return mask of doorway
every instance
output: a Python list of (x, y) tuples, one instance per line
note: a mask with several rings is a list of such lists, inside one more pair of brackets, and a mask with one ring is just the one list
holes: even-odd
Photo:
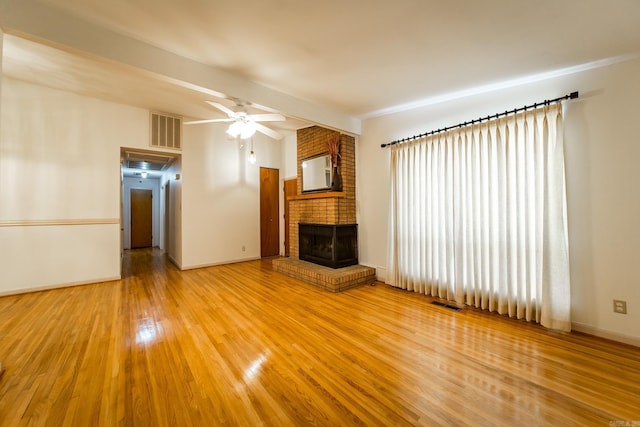
[(260, 167), (260, 224), (261, 246), (261, 257), (270, 257), (279, 255), (279, 169), (264, 168)]
[[(121, 171), (120, 175), (121, 183), (120, 191), (121, 197), (121, 239), (122, 255), (132, 259), (127, 250), (138, 248), (153, 248), (153, 252), (166, 253), (173, 262), (179, 265), (180, 261), (179, 245), (180, 245), (181, 224), (176, 213), (181, 198), (179, 178), (181, 171), (181, 154), (132, 148), (121, 147), (120, 159)], [(148, 202), (151, 202), (151, 219), (149, 220)], [(137, 261), (145, 257), (135, 257)], [(149, 221), (152, 226), (149, 232)]]
[(130, 196), (131, 233), (131, 249), (151, 247), (153, 242), (152, 223), (153, 225), (152, 217), (153, 213), (152, 202), (153, 201), (152, 190), (146, 189), (130, 189)]

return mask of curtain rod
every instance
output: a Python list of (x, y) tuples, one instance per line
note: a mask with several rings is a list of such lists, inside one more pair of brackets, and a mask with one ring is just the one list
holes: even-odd
[(537, 108), (541, 106), (563, 101), (569, 99), (575, 99), (579, 97), (579, 92), (575, 91), (567, 95), (550, 100), (546, 100), (504, 112), (505, 113), (498, 113), (469, 121), (462, 122), (456, 125), (450, 126), (440, 129), (434, 130), (410, 137), (408, 137), (390, 142), (391, 143), (381, 144), (381, 148), (392, 146), (397, 144), (411, 141), (453, 129), (460, 128), (477, 123), (506, 116), (510, 114), (516, 114), (519, 112)]

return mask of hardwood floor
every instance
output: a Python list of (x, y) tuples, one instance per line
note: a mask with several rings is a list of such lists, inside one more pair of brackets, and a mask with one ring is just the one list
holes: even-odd
[(7, 371), (0, 380), (0, 425), (154, 425), (470, 425), (505, 426), (522, 425), (640, 425), (640, 349), (576, 333), (554, 333), (537, 326), (470, 309), (455, 312), (430, 304), (429, 298), (379, 284), (332, 294), (274, 272), (266, 260), (180, 272), (156, 251), (140, 250), (129, 253), (125, 280), (0, 298), (0, 359)]

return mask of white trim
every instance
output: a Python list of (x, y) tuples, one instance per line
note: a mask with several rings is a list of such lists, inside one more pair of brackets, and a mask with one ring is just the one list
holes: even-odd
[(633, 346), (640, 347), (640, 338), (628, 335), (606, 330), (595, 327), (577, 322), (572, 322), (572, 330), (575, 331), (611, 340), (622, 343), (628, 344)]
[(387, 269), (386, 267), (378, 266), (376, 265), (359, 262), (359, 265), (365, 266), (367, 267), (374, 268), (376, 272), (376, 280), (384, 283), (385, 281)]
[(19, 289), (0, 292), (0, 297), (15, 295), (25, 294), (44, 291), (57, 289), (71, 287), (82, 286), (106, 282), (121, 280), (121, 276), (113, 276), (94, 280), (85, 282), (75, 282), (59, 284), (43, 286), (39, 287), (32, 287), (23, 289)]
[(103, 225), (120, 224), (120, 218), (106, 218), (98, 219), (47, 219), (25, 220), (0, 220), (0, 227), (15, 227), (38, 226), (65, 226), (88, 225)]
[(174, 257), (170, 255), (166, 249), (165, 248), (165, 252), (168, 258), (178, 269), (182, 271), (183, 269), (181, 265)]
[(247, 258), (223, 261), (211, 263), (181, 267), (181, 270), (185, 271), (188, 270), (203, 268), (232, 264), (253, 261), (260, 260), (263, 258), (257, 257), (250, 257), (252, 258)]

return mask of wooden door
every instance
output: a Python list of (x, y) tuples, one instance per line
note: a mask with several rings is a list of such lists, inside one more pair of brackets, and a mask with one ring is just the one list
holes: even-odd
[(261, 242), (261, 257), (269, 257), (279, 255), (279, 169), (261, 168), (260, 169), (260, 220)]
[(289, 199), (297, 195), (297, 179), (295, 178), (293, 179), (285, 180), (283, 189), (284, 193), (284, 236), (285, 256), (290, 256), (290, 218), (289, 203)]
[(152, 247), (152, 190), (142, 189), (131, 189), (130, 198), (131, 230), (131, 249), (148, 247)]

